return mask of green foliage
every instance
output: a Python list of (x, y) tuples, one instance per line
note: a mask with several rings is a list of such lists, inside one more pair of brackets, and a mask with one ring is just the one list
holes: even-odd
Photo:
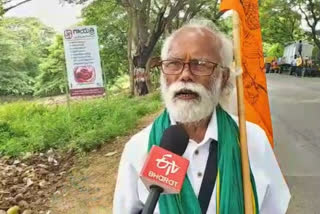
[(312, 54), (313, 58), (316, 62), (318, 64), (320, 64), (320, 49), (316, 46), (313, 50)]
[(0, 20), (2, 16), (9, 11), (26, 3), (30, 1), (33, 1), (31, 0), (0, 0)]
[[(128, 64), (127, 57), (127, 40), (126, 35), (127, 25), (126, 14), (122, 7), (118, 6), (115, 1), (110, 1), (96, 0), (82, 10), (83, 22), (78, 25), (96, 25), (98, 29), (99, 42), (100, 46), (100, 53), (102, 64), (102, 69), (105, 74), (107, 84), (110, 88), (124, 73), (127, 73)], [(63, 39), (60, 35), (56, 37), (54, 42), (48, 49), (48, 55), (42, 59), (42, 62), (39, 67), (40, 69), (40, 74), (36, 77), (35, 91), (35, 95), (40, 96), (48, 96), (57, 95), (65, 92), (66, 83), (65, 80), (65, 63), (63, 43)]]
[(42, 59), (42, 63), (39, 65), (40, 73), (36, 78), (35, 91), (35, 95), (40, 96), (50, 96), (65, 93), (66, 89), (66, 78), (65, 63), (65, 59), (63, 43), (63, 38), (61, 35), (57, 35), (54, 42), (48, 49), (48, 56)]
[(34, 102), (19, 102), (0, 106), (0, 153), (5, 155), (16, 156), (20, 155), (25, 152), (45, 151), (50, 148), (67, 149), (72, 148), (81, 151), (88, 151), (95, 148), (105, 142), (109, 141), (115, 137), (125, 135), (136, 126), (139, 119), (145, 115), (159, 110), (162, 105), (159, 92), (143, 97), (129, 98), (124, 95), (119, 95), (105, 99), (83, 101), (78, 103), (72, 103), (69, 115), (67, 105), (52, 106), (48, 106)]
[(128, 68), (127, 51), (127, 33), (128, 22), (126, 13), (124, 9), (114, 0), (108, 1), (100, 0), (96, 0), (90, 4), (90, 5), (83, 9), (82, 14), (84, 20), (82, 24), (87, 25), (96, 25), (98, 29), (101, 59), (103, 63), (103, 72), (105, 73), (107, 85), (112, 85), (116, 80), (118, 78), (127, 72)]
[(1, 0), (0, 3), (0, 20), (1, 18), (4, 14), (3, 2)]
[(206, 1), (207, 0), (201, 2), (203, 5), (200, 10), (195, 17), (205, 18), (212, 21), (218, 28), (221, 31), (225, 33), (230, 36), (232, 36), (232, 16), (225, 17), (221, 16), (224, 14), (221, 12), (220, 11), (220, 1), (216, 0)]
[(320, 1), (318, 0), (290, 0), (291, 4), (298, 8), (300, 13), (303, 14), (303, 18), (304, 18), (310, 30), (310, 32), (308, 32), (308, 36), (311, 41), (312, 39), (314, 43), (320, 50), (320, 36), (319, 32), (320, 14)]
[(266, 0), (261, 3), (260, 9), (260, 19), (261, 27), (262, 31), (263, 41), (270, 44), (274, 44), (278, 43), (284, 45), (287, 43), (294, 41), (303, 40), (305, 36), (304, 37), (304, 32), (301, 28), (301, 15), (297, 11), (292, 9), (294, 7), (286, 0)]
[(45, 26), (38, 20), (34, 18), (5, 18), (0, 20), (0, 91), (0, 95), (6, 95), (10, 94), (14, 95), (33, 94), (34, 77), (39, 74), (38, 66), (42, 57), (46, 54), (46, 48), (51, 42), (54, 32), (52, 29)]
[(17, 95), (21, 95), (30, 94), (33, 92), (32, 88), (33, 80), (25, 73), (27, 72), (18, 72), (14, 71), (10, 65), (6, 66), (0, 65), (0, 94), (3, 95), (13, 95), (11, 94)]
[(271, 45), (266, 43), (264, 43), (264, 49), (267, 57), (268, 56), (276, 57), (278, 58), (283, 56), (284, 48), (283, 44), (277, 43)]
[(120, 77), (111, 85), (107, 88), (108, 92), (108, 93), (112, 93), (124, 91), (124, 90), (129, 88), (130, 87), (129, 83), (130, 85), (130, 77), (126, 74)]
[(232, 16), (229, 16), (223, 19), (221, 18), (218, 25), (219, 29), (226, 34), (231, 38), (232, 38), (232, 33), (233, 33), (232, 31), (233, 29)]
[[(29, 84), (31, 81), (26, 72), (22, 70), (21, 66), (23, 59), (21, 55), (16, 55), (20, 47), (17, 48), (15, 45), (16, 40), (15, 36), (8, 32), (2, 21), (0, 19), (0, 54), (0, 70), (0, 95), (14, 94), (18, 94), (31, 93), (32, 90)], [(19, 71), (16, 70), (17, 67), (19, 67)]]

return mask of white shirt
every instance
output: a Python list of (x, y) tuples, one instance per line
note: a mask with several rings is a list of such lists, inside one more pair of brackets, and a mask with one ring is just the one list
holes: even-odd
[[(258, 199), (260, 214), (285, 214), (291, 197), (288, 187), (281, 172), (278, 164), (264, 131), (258, 126), (247, 121), (247, 136), (249, 159), (252, 172), (254, 176), (257, 189)], [(149, 135), (151, 128), (151, 124), (149, 126), (133, 136), (125, 146), (120, 162), (116, 187), (114, 196), (113, 209), (113, 214), (135, 214), (140, 212), (143, 208), (149, 193), (145, 186), (142, 182), (139, 177), (140, 172), (147, 156), (147, 151)], [(190, 139), (189, 143), (183, 156), (190, 161), (189, 167), (187, 173), (195, 193), (198, 197), (209, 153), (209, 147), (211, 139), (218, 141), (217, 120), (215, 111), (210, 121), (204, 139), (199, 144)], [(211, 197), (208, 209), (207, 214), (216, 214), (216, 188), (215, 186)], [(154, 214), (159, 214), (159, 209), (157, 204)], [(232, 116), (234, 120), (238, 123), (237, 117)]]

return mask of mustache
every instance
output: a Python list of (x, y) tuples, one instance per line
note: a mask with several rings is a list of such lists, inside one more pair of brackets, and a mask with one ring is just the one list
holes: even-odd
[(204, 93), (206, 93), (209, 91), (200, 84), (196, 83), (187, 83), (177, 82), (179, 83), (175, 83), (169, 86), (167, 89), (172, 98), (175, 98), (180, 95), (192, 95), (196, 96), (199, 100), (203, 97)]
[(197, 96), (195, 97), (200, 97), (199, 93), (193, 90), (186, 88), (184, 88), (175, 92), (174, 93), (174, 97), (176, 97), (180, 95), (184, 95), (189, 94)]

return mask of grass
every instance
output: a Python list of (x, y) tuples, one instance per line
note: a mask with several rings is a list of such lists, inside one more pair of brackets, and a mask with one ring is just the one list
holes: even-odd
[(69, 113), (67, 105), (55, 105), (50, 106), (33, 102), (27, 102), (21, 101), (0, 106), (0, 153), (3, 155), (14, 156), (18, 156), (28, 152), (39, 152), (47, 150), (51, 148), (66, 150), (71, 148), (80, 151), (89, 151), (116, 137), (125, 135), (136, 126), (138, 121), (141, 117), (159, 110), (162, 106), (159, 92), (143, 97), (130, 98), (125, 95), (112, 96), (107, 99), (87, 100), (71, 104)]

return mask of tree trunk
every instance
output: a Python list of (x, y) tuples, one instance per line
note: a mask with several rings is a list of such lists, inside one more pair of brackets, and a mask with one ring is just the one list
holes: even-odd
[(151, 79), (151, 75), (150, 70), (147, 70), (146, 75), (146, 83), (149, 93), (154, 91), (154, 87), (153, 87)]
[(135, 67), (134, 69), (135, 75), (135, 84), (136, 94), (140, 96), (143, 96), (149, 93), (149, 90), (147, 84), (147, 75), (146, 68), (139, 67)]
[(151, 58), (149, 58), (149, 59), (146, 66), (146, 80), (147, 86), (149, 90), (149, 92), (152, 92), (154, 89), (153, 84), (152, 86), (151, 75), (151, 69), (150, 65), (151, 61)]
[(133, 59), (137, 49), (137, 40), (138, 42), (137, 35), (138, 28), (137, 19), (137, 12), (134, 8), (130, 7), (126, 7), (129, 22), (128, 31), (128, 54), (127, 52), (128, 58), (129, 69), (130, 81), (130, 93), (133, 97), (135, 94), (135, 89), (136, 83), (135, 76), (136, 72), (135, 67), (136, 67)]
[[(128, 48), (127, 52), (128, 60), (128, 67), (130, 79), (130, 95), (134, 96), (134, 67), (132, 61), (132, 45), (133, 39), (132, 32), (133, 20), (130, 18), (129, 19), (128, 36)], [(133, 17), (132, 16), (132, 12), (129, 7), (128, 10), (128, 17)]]
[(151, 55), (151, 53), (147, 50), (140, 47), (138, 49), (140, 54), (138, 56), (134, 56), (133, 58), (135, 82), (136, 94), (140, 96), (145, 95), (149, 93), (149, 89), (147, 85), (147, 80), (148, 78), (146, 66), (147, 66), (147, 63)]
[(319, 49), (320, 51), (320, 40), (318, 37), (317, 39), (317, 34), (316, 25), (318, 24), (317, 21), (314, 27), (312, 27), (312, 38), (315, 44)]
[(144, 95), (149, 93), (150, 84), (148, 84), (149, 76), (146, 67), (148, 61), (152, 54), (154, 48), (157, 42), (164, 31), (166, 27), (185, 5), (185, 1), (181, 0), (172, 5), (167, 16), (165, 16), (167, 9), (167, 5), (162, 6), (164, 7), (159, 8), (155, 22), (150, 29), (149, 17), (150, 19), (150, 6), (151, 2), (145, 1), (139, 2), (141, 1), (121, 1), (123, 6), (125, 7), (128, 13), (128, 18), (130, 21), (129, 28), (130, 36), (128, 36), (128, 54), (129, 64), (133, 66), (133, 73), (130, 67), (131, 87), (131, 93), (136, 92), (138, 96)]
[(308, 14), (307, 10), (305, 10), (303, 9), (301, 4), (298, 4), (299, 9), (305, 17), (305, 19), (307, 23), (308, 26), (310, 27), (312, 35), (312, 38), (316, 46), (320, 49), (320, 40), (318, 36), (317, 37), (317, 32), (316, 28), (320, 20), (318, 16), (317, 17), (317, 12), (314, 10), (315, 6), (313, 1), (311, 0), (309, 0), (308, 5), (309, 3), (310, 7), (309, 13), (311, 13), (312, 14)]

